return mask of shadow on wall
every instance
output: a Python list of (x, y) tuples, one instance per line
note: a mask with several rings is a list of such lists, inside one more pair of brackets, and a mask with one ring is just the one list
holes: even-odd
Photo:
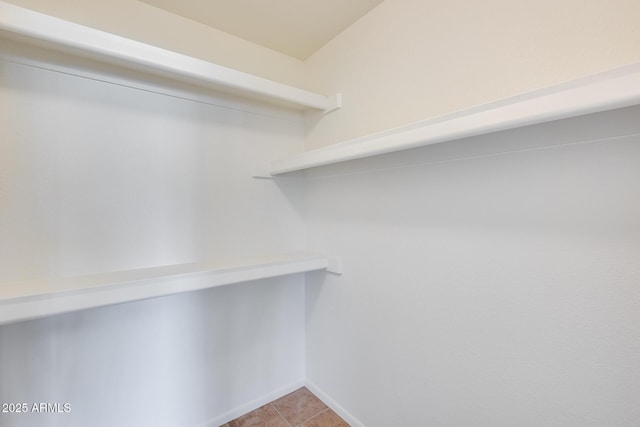
[[(0, 327), (0, 400), (4, 402), (49, 402), (70, 403), (72, 410), (67, 414), (3, 414), (9, 425), (33, 426), (62, 421), (67, 425), (156, 425), (161, 426), (198, 425), (237, 406), (272, 391), (273, 384), (279, 384), (289, 369), (290, 384), (303, 376), (301, 333), (303, 328), (303, 308), (300, 303), (303, 291), (296, 277), (283, 279), (272, 279), (93, 309)], [(292, 310), (292, 300), (298, 300), (296, 308)]]

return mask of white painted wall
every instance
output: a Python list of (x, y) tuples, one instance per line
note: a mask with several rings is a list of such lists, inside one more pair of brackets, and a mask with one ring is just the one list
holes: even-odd
[(344, 108), (321, 118), (316, 114), (309, 114), (306, 145), (311, 148), (322, 146), (417, 121), (580, 77), (640, 60), (640, 2), (633, 0), (549, 0), (527, 1), (497, 0), (478, 1), (460, 0), (437, 1), (415, 0), (386, 0), (305, 61), (309, 89), (322, 93), (343, 93)]
[[(214, 259), (219, 260), (303, 249), (306, 236), (299, 212), (287, 200), (300, 194), (298, 181), (274, 183), (251, 178), (252, 167), (261, 160), (301, 149), (303, 124), (299, 114), (218, 98), (202, 98), (197, 102), (10, 63), (0, 60), (0, 277), (5, 281), (78, 275)], [(252, 408), (262, 398), (276, 397), (304, 379), (304, 277), (292, 276), (80, 312), (0, 327), (0, 402), (69, 402), (73, 408), (71, 414), (0, 415), (2, 427), (33, 426), (199, 426), (208, 421), (216, 426)]]
[(137, 0), (87, 1), (66, 0), (8, 0), (8, 2), (49, 15), (149, 44), (198, 58), (235, 69), (298, 87), (305, 85), (304, 67), (301, 61), (213, 28), (168, 12)]
[[(397, 425), (436, 426), (490, 425), (495, 426), (635, 426), (640, 415), (636, 396), (640, 395), (640, 342), (635, 325), (640, 324), (640, 195), (638, 191), (640, 150), (640, 111), (636, 107), (619, 114), (604, 114), (316, 169), (307, 174), (307, 229), (310, 248), (343, 257), (343, 277), (314, 275), (307, 285), (307, 379), (317, 392), (336, 403), (351, 422), (369, 427)], [(470, 1), (387, 0), (322, 48), (305, 62), (310, 90), (343, 94), (345, 107), (324, 117), (308, 114), (305, 141), (308, 148), (323, 146), (620, 66), (640, 60), (640, 2), (628, 0), (582, 2), (578, 0), (518, 2), (504, 0)], [(582, 144), (591, 139), (629, 133), (637, 136)], [(578, 144), (532, 151), (528, 148), (566, 143)], [(524, 151), (497, 155), (491, 153), (515, 149)]]
[[(638, 260), (640, 235), (638, 108), (599, 115), (319, 169), (309, 174), (307, 203), (302, 196), (299, 179), (281, 178), (276, 183), (249, 179), (254, 163), (295, 151), (304, 134), (298, 119), (278, 112), (253, 114), (253, 106), (226, 108), (156, 95), (2, 63), (0, 111), (0, 273), (9, 280), (79, 274), (302, 248), (305, 234), (299, 213), (307, 211), (309, 248), (344, 257), (345, 276), (311, 275), (306, 291), (306, 362), (308, 380), (368, 427), (396, 425), (633, 425), (639, 416), (635, 396), (640, 395)], [(303, 279), (293, 277), (104, 308), (0, 327), (0, 401), (70, 401), (71, 415), (4, 417), (2, 426), (113, 425), (198, 425), (250, 401), (288, 386), (304, 376)], [(324, 145), (638, 60), (638, 3), (631, 0), (583, 2), (424, 2), (417, 0), (387, 0), (306, 62), (309, 86), (324, 93), (344, 92), (345, 107), (317, 122), (309, 115), (306, 136), (308, 146)], [(78, 7), (74, 2), (13, 1), (17, 4), (291, 84), (301, 80), (300, 64), (216, 35), (192, 23), (132, 1)], [(575, 143), (537, 151), (529, 148)], [(492, 155), (515, 148), (523, 151)]]
[(307, 379), (320, 393), (336, 402), (353, 425), (380, 426), (636, 426), (640, 415), (637, 397), (640, 393), (640, 224), (640, 106), (551, 123), (315, 169), (307, 173), (307, 229), (310, 248), (343, 257), (344, 276), (311, 275), (307, 281), (306, 307), (307, 325)]

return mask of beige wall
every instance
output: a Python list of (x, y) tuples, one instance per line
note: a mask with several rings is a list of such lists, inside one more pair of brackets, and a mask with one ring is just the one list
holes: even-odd
[(8, 0), (15, 4), (48, 14), (285, 83), (327, 94), (343, 93), (345, 107), (319, 120), (317, 113), (310, 113), (307, 126), (307, 148), (322, 146), (461, 109), (640, 60), (640, 2), (636, 0), (541, 0), (537, 1), (487, 0), (482, 2), (465, 0), (387, 0), (335, 38), (304, 62), (135, 0), (90, 1), (66, 0)]
[(304, 85), (303, 62), (212, 28), (184, 18), (135, 0), (111, 0), (107, 1), (91, 0), (84, 1), (72, 0), (8, 0), (11, 3), (53, 16), (178, 52), (274, 80), (301, 87)]
[(342, 92), (345, 98), (343, 109), (324, 117), (318, 123), (315, 114), (309, 117), (307, 147), (314, 147), (333, 143), (472, 106), (640, 60), (640, 2), (636, 0), (515, 0), (487, 0), (482, 2), (470, 0), (385, 0), (382, 4), (334, 39), (306, 61), (310, 89), (324, 93)]

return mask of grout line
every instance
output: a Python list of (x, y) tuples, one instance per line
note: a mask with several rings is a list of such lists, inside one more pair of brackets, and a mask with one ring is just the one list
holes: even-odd
[[(356, 172), (337, 173), (329, 175), (323, 176), (308, 177), (309, 180), (320, 180), (345, 177), (356, 176), (365, 174), (421, 167), (428, 165), (433, 165), (480, 159), (494, 157), (504, 155), (515, 154), (573, 146), (592, 143), (601, 143), (613, 140), (623, 139), (640, 136), (640, 133), (626, 134), (564, 143), (547, 145), (527, 148), (501, 151), (485, 154), (432, 161), (426, 161), (412, 164), (386, 167), (372, 169)], [(350, 160), (351, 161), (365, 160), (371, 157), (383, 156), (384, 154), (379, 155)], [(412, 149), (418, 149), (428, 147), (428, 145), (423, 147), (416, 147)], [(400, 151), (409, 151), (410, 149)], [(347, 163), (348, 161), (339, 163)]]
[[(325, 404), (325, 408), (310, 416), (294, 426), (286, 419), (273, 403), (275, 402), (275, 400), (262, 406), (271, 406), (284, 422), (287, 427), (298, 427), (328, 411), (334, 412), (329, 406)], [(242, 417), (256, 411), (261, 408), (256, 409), (248, 413), (240, 416)], [(310, 393), (324, 404), (316, 395), (309, 391)], [(219, 427), (224, 427), (232, 421), (230, 421), (225, 424)]]
[(269, 405), (271, 405), (278, 414), (285, 422), (287, 426), (292, 427), (290, 423), (288, 421), (280, 412), (274, 404), (273, 406), (273, 402), (269, 403)]
[(294, 427), (300, 427), (300, 426), (308, 421), (312, 420), (312, 419), (317, 417), (323, 413), (328, 411), (331, 410), (329, 407), (326, 407), (326, 408), (322, 410), (314, 415), (303, 421), (296, 426)]
[(305, 387), (315, 395), (319, 397), (321, 401), (349, 426), (356, 427), (365, 427), (365, 424), (359, 420), (343, 407), (340, 405), (329, 395), (314, 383), (307, 378)]

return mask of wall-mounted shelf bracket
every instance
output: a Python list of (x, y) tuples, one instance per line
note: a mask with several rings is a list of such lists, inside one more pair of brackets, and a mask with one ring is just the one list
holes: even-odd
[(327, 97), (327, 106), (325, 110), (324, 110), (322, 114), (325, 115), (342, 108), (342, 95), (340, 94), (337, 94)]
[(327, 259), (328, 263), (328, 267), (326, 269), (327, 272), (339, 275), (343, 274), (343, 266), (342, 259), (337, 257), (330, 257)]
[(253, 170), (252, 177), (259, 179), (273, 179), (271, 172), (271, 161), (264, 161), (266, 162), (261, 162), (255, 165)]

